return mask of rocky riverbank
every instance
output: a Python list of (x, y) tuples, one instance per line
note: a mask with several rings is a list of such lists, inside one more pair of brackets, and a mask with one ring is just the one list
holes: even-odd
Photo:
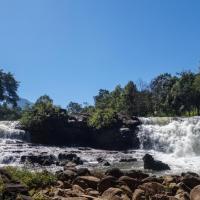
[(175, 175), (171, 176), (170, 175), (158, 177), (154, 176), (150, 176), (140, 171), (128, 171), (124, 172), (116, 168), (109, 169), (104, 174), (96, 171), (90, 171), (85, 168), (81, 168), (77, 169), (73, 166), (67, 165), (63, 171), (57, 172), (57, 181), (51, 185), (43, 188), (38, 188), (35, 190), (30, 190), (27, 186), (20, 183), (20, 181), (13, 181), (11, 176), (3, 169), (0, 170), (0, 174), (4, 182), (4, 189), (2, 192), (2, 200), (53, 200), (129, 200), (144, 200), (148, 199), (157, 200), (197, 200), (200, 196), (200, 179), (199, 175), (192, 173), (186, 173), (179, 176)]
[[(142, 171), (132, 170), (123, 171), (118, 168), (110, 168), (105, 171), (99, 171), (94, 169), (90, 170), (86, 168), (80, 168), (72, 161), (66, 163), (62, 170), (56, 172), (54, 175), (48, 172), (29, 172), (12, 168), (4, 168), (0, 169), (0, 192), (2, 200), (80, 200), (198, 200), (200, 197), (200, 175), (191, 172), (183, 173), (180, 175), (173, 175), (153, 176)], [(167, 165), (159, 161), (155, 160), (149, 155), (144, 156), (144, 168), (153, 169), (157, 164), (157, 170), (168, 170)]]

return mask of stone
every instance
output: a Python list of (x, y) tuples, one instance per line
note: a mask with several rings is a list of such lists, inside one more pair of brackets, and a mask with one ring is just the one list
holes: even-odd
[(112, 169), (108, 169), (105, 174), (105, 175), (110, 176), (112, 176), (116, 178), (119, 178), (125, 174), (118, 168), (110, 168)]
[(200, 185), (199, 185), (195, 187), (191, 190), (190, 195), (190, 199), (193, 200), (200, 200)]
[(61, 153), (58, 155), (58, 159), (62, 161), (62, 160), (69, 161), (70, 161), (78, 165), (82, 165), (83, 163), (83, 162), (80, 157), (79, 158), (76, 154), (70, 153)]
[(87, 186), (96, 190), (97, 188), (97, 186), (100, 181), (100, 179), (96, 177), (92, 176), (80, 176), (78, 177), (74, 180), (73, 184), (76, 184), (80, 186), (85, 189), (85, 188), (80, 185), (79, 183), (81, 182), (86, 184)]
[(115, 187), (117, 179), (115, 177), (111, 176), (107, 176), (103, 178), (103, 180), (102, 178), (98, 184), (98, 190), (101, 194), (102, 193), (106, 190), (111, 187)]
[(128, 197), (121, 189), (117, 188), (113, 188), (111, 187), (102, 194), (102, 198), (106, 200), (126, 200), (124, 199), (128, 200), (129, 199)]
[(140, 183), (138, 180), (127, 176), (121, 176), (118, 180), (121, 182), (125, 183), (129, 188), (133, 191), (137, 188)]
[(148, 177), (149, 177), (149, 175), (145, 173), (141, 172), (143, 171), (130, 170), (130, 171), (124, 173), (124, 175), (128, 176), (132, 178), (134, 178), (140, 180), (144, 179)]
[(149, 169), (157, 171), (168, 170), (170, 170), (170, 167), (166, 164), (160, 161), (156, 160), (154, 160), (154, 158), (149, 154), (145, 154), (144, 158), (143, 156), (144, 165), (144, 169)]
[(182, 183), (183, 183), (188, 187), (191, 189), (193, 189), (195, 186), (200, 185), (200, 178), (195, 176), (189, 175), (185, 176), (182, 178)]
[(156, 194), (160, 194), (166, 191), (165, 190), (165, 189), (163, 185), (159, 183), (155, 182), (147, 182), (149, 183), (145, 183), (139, 186), (139, 188), (143, 190), (144, 192), (145, 190), (145, 195), (147, 195), (152, 196)]
[(144, 191), (140, 189), (136, 189), (133, 194), (132, 200), (145, 200), (146, 199), (145, 196), (145, 192)]

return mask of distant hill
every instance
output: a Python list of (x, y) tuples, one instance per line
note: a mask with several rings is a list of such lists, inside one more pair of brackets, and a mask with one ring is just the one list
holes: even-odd
[(33, 103), (28, 100), (24, 98), (20, 98), (17, 103), (18, 107), (21, 107), (19, 108), (23, 109), (28, 105), (32, 105)]

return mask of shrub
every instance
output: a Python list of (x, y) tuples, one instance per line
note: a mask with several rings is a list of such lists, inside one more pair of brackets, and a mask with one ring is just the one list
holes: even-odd
[(40, 172), (32, 172), (25, 169), (21, 169), (12, 167), (6, 167), (6, 169), (13, 179), (16, 180), (20, 181), (20, 182), (25, 185), (30, 189), (28, 190), (40, 188), (44, 188), (48, 186), (53, 185), (56, 181), (56, 176), (51, 173), (46, 171)]
[(89, 118), (88, 123), (89, 126), (97, 129), (106, 128), (112, 127), (117, 121), (117, 116), (116, 112), (112, 109), (106, 109), (102, 110), (100, 109), (96, 109)]

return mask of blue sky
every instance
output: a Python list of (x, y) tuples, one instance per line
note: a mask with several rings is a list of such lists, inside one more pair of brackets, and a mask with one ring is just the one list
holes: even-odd
[(148, 82), (157, 75), (164, 72), (168, 72), (173, 74), (180, 71), (190, 69), (194, 71), (198, 69), (200, 58), (200, 0), (194, 0), (85, 0), (0, 0), (0, 67), (7, 71), (11, 71), (20, 82), (19, 95), (34, 102), (41, 95), (46, 94), (50, 95), (54, 100), (56, 104), (66, 106), (69, 101), (86, 102), (93, 103), (93, 96), (97, 93), (100, 88), (112, 89), (118, 84), (125, 85), (130, 79), (137, 82), (140, 78)]

